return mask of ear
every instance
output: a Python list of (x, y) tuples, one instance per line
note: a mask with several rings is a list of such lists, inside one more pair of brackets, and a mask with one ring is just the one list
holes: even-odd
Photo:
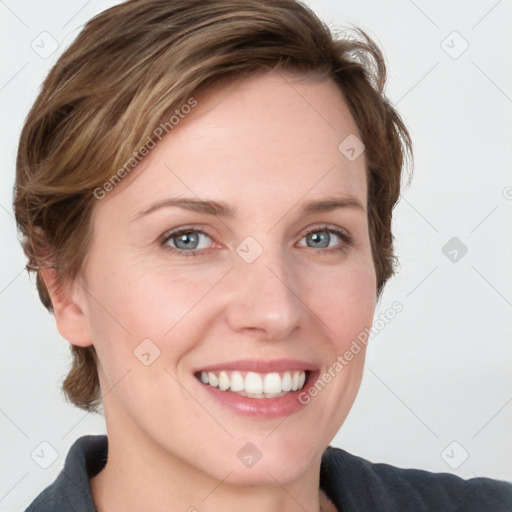
[(70, 279), (65, 279), (60, 283), (57, 272), (54, 268), (45, 268), (40, 270), (41, 277), (44, 281), (51, 299), (54, 315), (59, 333), (71, 344), (84, 347), (92, 345), (92, 340), (87, 317), (84, 313), (84, 296), (83, 289), (74, 281)]

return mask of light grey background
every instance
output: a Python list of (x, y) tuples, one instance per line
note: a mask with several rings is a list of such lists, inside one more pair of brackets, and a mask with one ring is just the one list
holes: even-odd
[[(362, 387), (351, 414), (332, 444), (372, 461), (455, 474), (465, 478), (483, 476), (512, 480), (512, 323), (511, 240), (512, 184), (511, 165), (512, 118), (511, 1), (447, 1), (312, 0), (308, 2), (329, 25), (341, 27), (351, 22), (367, 30), (383, 47), (389, 66), (388, 96), (398, 108), (411, 132), (415, 148), (415, 173), (411, 188), (405, 189), (395, 214), (394, 229), (401, 266), (396, 277), (388, 284), (376, 316), (398, 300), (404, 309), (370, 342)], [(17, 1), (0, 1), (1, 44), (0, 48), (1, 156), (0, 227), (3, 241), (0, 274), (1, 348), (0, 459), (0, 510), (20, 511), (58, 475), (69, 447), (80, 435), (105, 433), (103, 417), (86, 413), (63, 402), (59, 386), (69, 364), (68, 345), (57, 333), (52, 316), (40, 305), (34, 285), (23, 271), (24, 260), (18, 243), (11, 203), (16, 145), (22, 123), (48, 69), (89, 18), (117, 2), (103, 1)], [(454, 236), (469, 249), (463, 257), (459, 246), (441, 249)], [(52, 50), (52, 37), (59, 46), (52, 55), (37, 55)]]

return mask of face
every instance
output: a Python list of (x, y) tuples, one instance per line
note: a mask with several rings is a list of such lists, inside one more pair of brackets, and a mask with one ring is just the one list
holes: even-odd
[(344, 101), (333, 82), (303, 83), (292, 75), (273, 73), (247, 79), (233, 86), (218, 87), (196, 96), (197, 105), (126, 179), (95, 206), (93, 240), (84, 268), (83, 285), (75, 290), (84, 315), (88, 339), (98, 352), (100, 378), (109, 437), (130, 440), (143, 458), (151, 454), (222, 480), (230, 470), (232, 482), (272, 482), (271, 475), (282, 483), (295, 479), (319, 458), (347, 416), (359, 388), (364, 362), (364, 348), (347, 365), (333, 367), (359, 333), (371, 326), (375, 306), (376, 278), (371, 254), (366, 207), (365, 154), (351, 162), (337, 148), (347, 136), (359, 133)]

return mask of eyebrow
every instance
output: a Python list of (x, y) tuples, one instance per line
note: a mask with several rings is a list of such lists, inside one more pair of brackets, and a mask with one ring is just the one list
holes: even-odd
[[(232, 218), (236, 216), (237, 210), (236, 208), (222, 201), (206, 200), (202, 200), (191, 197), (183, 197), (181, 198), (167, 198), (156, 202), (135, 215), (135, 220), (146, 216), (160, 209), (173, 207), (204, 214)], [(341, 197), (333, 196), (317, 200), (313, 200), (303, 203), (300, 209), (303, 213), (308, 214), (328, 212), (338, 209), (356, 209), (364, 212), (366, 210), (359, 200), (352, 196), (347, 196)]]

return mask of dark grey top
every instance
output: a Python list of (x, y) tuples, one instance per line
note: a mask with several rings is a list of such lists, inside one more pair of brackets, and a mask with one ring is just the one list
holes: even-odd
[[(370, 462), (338, 448), (328, 447), (322, 457), (320, 486), (329, 497), (340, 512), (422, 512), (426, 511), (445, 512), (512, 512), (512, 484), (487, 478), (474, 478), (467, 480), (445, 473), (433, 473), (421, 470), (398, 468), (390, 465)], [(25, 512), (96, 512), (89, 486), (89, 479), (101, 471), (107, 461), (108, 445), (107, 436), (83, 436), (74, 443), (66, 457), (65, 466), (55, 481), (34, 500)]]

